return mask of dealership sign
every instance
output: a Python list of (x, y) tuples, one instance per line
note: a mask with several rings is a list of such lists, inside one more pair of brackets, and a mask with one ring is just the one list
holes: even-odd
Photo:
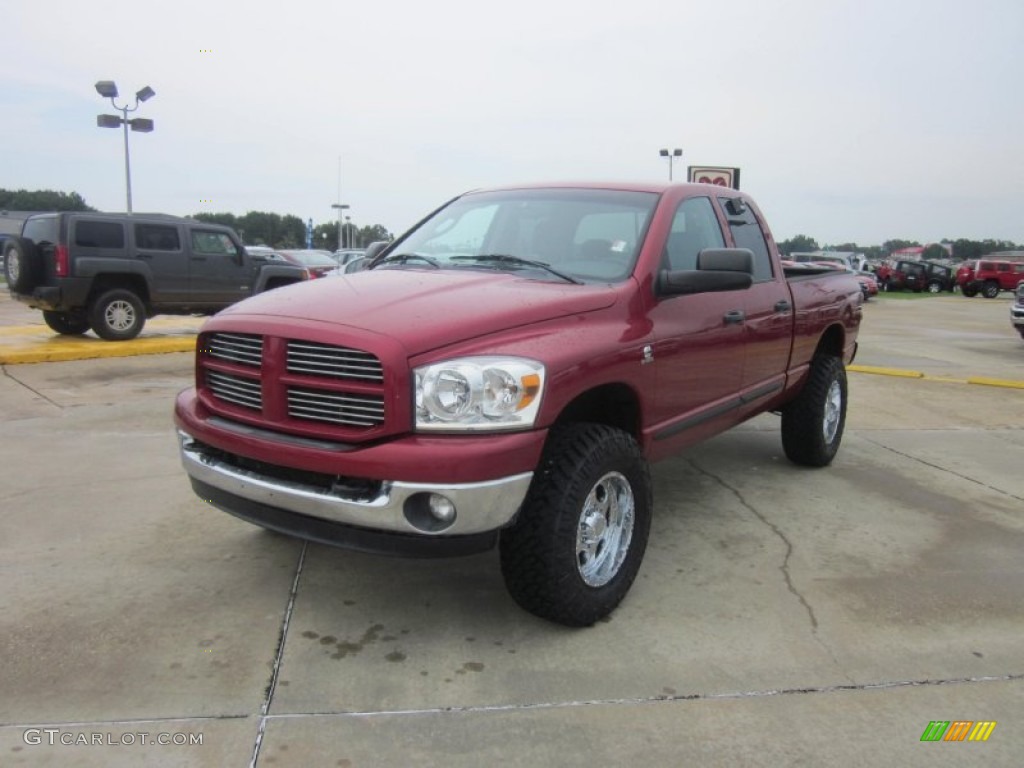
[(706, 183), (738, 189), (740, 182), (740, 169), (732, 167), (688, 166), (688, 180), (693, 183)]

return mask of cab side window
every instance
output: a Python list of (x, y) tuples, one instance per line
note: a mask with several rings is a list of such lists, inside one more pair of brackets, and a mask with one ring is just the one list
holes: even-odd
[(195, 230), (191, 234), (193, 252), (214, 255), (235, 255), (237, 251), (231, 239), (224, 233)]
[(76, 221), (75, 229), (74, 244), (80, 247), (115, 249), (124, 249), (125, 238), (124, 227), (121, 223), (86, 220)]
[(734, 213), (729, 204), (730, 198), (718, 198), (725, 211), (732, 236), (736, 247), (750, 249), (754, 256), (754, 271), (753, 276), (754, 282), (771, 281), (773, 276), (771, 259), (765, 237), (760, 224), (752, 209), (744, 204), (742, 212)]
[(685, 200), (681, 203), (674, 216), (670, 233), (666, 242), (665, 254), (666, 268), (673, 271), (684, 270), (696, 270), (697, 254), (705, 248), (723, 248), (725, 243), (710, 197), (696, 197)]

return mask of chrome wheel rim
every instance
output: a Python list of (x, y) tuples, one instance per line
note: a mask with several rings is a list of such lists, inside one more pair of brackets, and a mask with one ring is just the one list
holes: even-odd
[(837, 434), (840, 420), (842, 403), (842, 391), (839, 381), (833, 381), (830, 386), (826, 398), (823, 425), (823, 434), (826, 444), (832, 443)]
[(16, 254), (12, 251), (7, 254), (7, 270), (9, 278), (12, 283), (18, 280), (20, 273), (20, 264)]
[(620, 472), (609, 472), (596, 482), (583, 504), (578, 525), (576, 544), (577, 569), (582, 579), (590, 587), (600, 587), (610, 582), (620, 570), (630, 546), (635, 520), (635, 499), (630, 484)]
[(135, 310), (130, 302), (123, 300), (118, 300), (110, 303), (106, 308), (104, 315), (106, 324), (110, 329), (121, 332), (128, 330), (135, 324)]

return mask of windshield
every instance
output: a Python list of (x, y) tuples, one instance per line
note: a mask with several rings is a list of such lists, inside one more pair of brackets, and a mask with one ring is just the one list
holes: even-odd
[(536, 279), (604, 283), (621, 281), (631, 274), (639, 247), (658, 197), (655, 193), (589, 189), (530, 189), (467, 194), (439, 211), (390, 249), (375, 268), (482, 269), (523, 272)]

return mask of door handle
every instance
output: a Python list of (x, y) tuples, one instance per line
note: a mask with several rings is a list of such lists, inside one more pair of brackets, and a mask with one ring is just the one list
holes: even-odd
[(774, 306), (774, 311), (779, 313), (784, 312), (788, 312), (791, 308), (791, 304), (786, 300), (779, 300)]
[(724, 314), (724, 320), (726, 324), (742, 324), (745, 320), (745, 313), (741, 310), (730, 310)]

